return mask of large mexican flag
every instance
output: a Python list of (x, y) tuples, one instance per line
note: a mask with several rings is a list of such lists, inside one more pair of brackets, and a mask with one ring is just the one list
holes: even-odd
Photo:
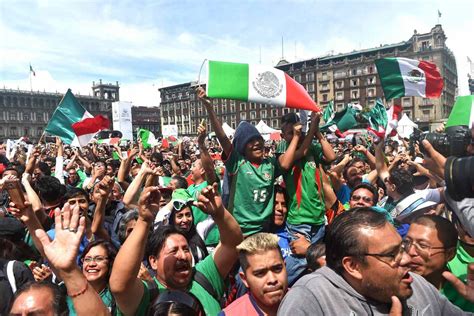
[(474, 95), (468, 95), (466, 96), (458, 96), (452, 109), (448, 119), (446, 123), (446, 127), (457, 126), (463, 125), (472, 128), (474, 124)]
[(240, 100), (249, 102), (253, 102), (313, 111), (320, 111), (320, 109), (309, 95), (303, 86), (279, 69), (257, 65), (251, 65), (247, 64), (215, 61), (208, 61), (208, 69), (207, 96), (211, 98), (223, 98)]
[(395, 58), (385, 58), (376, 60), (375, 62), (386, 100), (406, 96), (416, 96), (428, 98), (438, 98), (441, 94), (443, 87), (443, 79), (434, 63), (426, 61), (422, 61), (399, 57)]
[(48, 123), (46, 127), (45, 131), (53, 135), (60, 137), (65, 144), (72, 144), (78, 146), (79, 144), (78, 138), (72, 127), (73, 124), (83, 120), (84, 119), (93, 117), (77, 100), (72, 93), (70, 89), (68, 90), (59, 104)]

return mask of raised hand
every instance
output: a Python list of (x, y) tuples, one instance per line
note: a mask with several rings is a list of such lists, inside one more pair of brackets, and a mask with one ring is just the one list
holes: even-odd
[(67, 272), (71, 271), (77, 267), (76, 260), (78, 253), (79, 247), (85, 228), (85, 218), (80, 216), (80, 211), (78, 203), (72, 207), (66, 203), (61, 212), (59, 208), (56, 208), (54, 212), (55, 218), (55, 238), (52, 242), (46, 233), (43, 229), (38, 229), (34, 232), (41, 243), (45, 254), (48, 260), (53, 267), (58, 270)]
[(17, 207), (16, 203), (10, 202), (8, 212), (12, 215), (19, 220), (25, 223), (26, 222), (32, 218), (30, 217), (35, 216), (35, 215), (32, 209), (32, 205), (30, 202), (26, 201), (24, 202), (25, 206), (25, 207), (21, 208)]
[(302, 133), (302, 127), (303, 127), (301, 123), (299, 122), (293, 125), (293, 135), (296, 136), (300, 137)]
[(206, 126), (203, 122), (198, 126), (197, 130), (198, 134), (198, 143), (202, 145), (203, 143), (204, 145), (206, 135), (207, 133)]
[(467, 274), (466, 283), (463, 282), (450, 272), (446, 271), (442, 273), (443, 277), (451, 283), (456, 290), (462, 297), (471, 302), (474, 303), (474, 263), (470, 263), (467, 267)]
[(154, 220), (159, 210), (161, 195), (158, 187), (154, 186), (150, 187), (146, 187), (141, 194), (138, 204), (139, 208), (139, 218), (148, 223), (152, 223)]
[(211, 103), (210, 99), (206, 96), (206, 92), (205, 91), (202, 87), (198, 87), (196, 90), (197, 92), (198, 98), (206, 105), (210, 106), (211, 104)]
[(203, 212), (212, 216), (213, 217), (222, 215), (224, 213), (225, 209), (224, 209), (221, 197), (218, 192), (218, 186), (215, 182), (212, 186), (208, 186), (202, 190), (197, 202), (194, 202), (195, 206), (199, 207)]
[(45, 280), (51, 276), (52, 272), (52, 270), (47, 266), (43, 264), (40, 266), (35, 262), (34, 261), (30, 267), (32, 273), (36, 282), (41, 282)]
[(111, 177), (106, 175), (98, 184), (98, 192), (102, 198), (108, 198), (113, 188), (114, 184), (114, 179)]

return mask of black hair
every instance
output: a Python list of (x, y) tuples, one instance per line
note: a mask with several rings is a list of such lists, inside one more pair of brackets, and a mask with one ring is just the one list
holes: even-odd
[(446, 249), (456, 247), (458, 239), (458, 232), (454, 224), (447, 219), (437, 215), (423, 215), (417, 218), (410, 224), (415, 224), (429, 227), (436, 230), (438, 234), (438, 238)]
[(36, 189), (38, 192), (40, 197), (45, 201), (50, 203), (58, 201), (65, 193), (66, 189), (60, 182), (57, 178), (51, 176), (43, 175), (38, 178), (35, 184)]
[(352, 197), (353, 193), (357, 190), (362, 188), (367, 190), (371, 192), (373, 195), (373, 203), (375, 206), (378, 202), (379, 197), (378, 195), (378, 191), (376, 187), (368, 183), (362, 182), (355, 186), (351, 192), (350, 197)]
[(153, 152), (155, 153), (152, 153), (150, 160), (153, 162), (161, 164), (163, 161), (163, 156), (162, 154), (158, 152)]
[(347, 180), (347, 175), (349, 168), (353, 166), (355, 164), (359, 162), (365, 162), (359, 157), (353, 157), (349, 162), (344, 168), (342, 174), (344, 179)]
[(86, 191), (80, 188), (72, 188), (68, 190), (64, 196), (64, 200), (66, 201), (72, 198), (74, 198), (82, 195), (86, 198), (88, 202), (90, 202), (89, 195)]
[(137, 220), (138, 218), (138, 211), (136, 210), (129, 210), (124, 214), (120, 220), (118, 228), (118, 237), (121, 244), (125, 243), (126, 237), (126, 227), (129, 222), (133, 220)]
[(112, 269), (115, 258), (117, 254), (117, 248), (110, 242), (102, 239), (98, 239), (93, 241), (88, 244), (82, 253), (80, 257), (81, 265), (81, 269), (83, 265), (82, 261), (90, 250), (94, 247), (99, 246), (101, 246), (106, 250), (108, 259), (108, 265), (107, 280), (109, 279)]
[(146, 251), (146, 257), (154, 256), (158, 258), (161, 251), (167, 240), (169, 236), (176, 234), (182, 235), (185, 239), (187, 237), (181, 232), (171, 225), (159, 225), (150, 235), (147, 242)]
[(24, 293), (28, 292), (32, 290), (39, 290), (43, 291), (46, 290), (50, 290), (53, 295), (53, 299), (51, 302), (55, 316), (65, 316), (69, 315), (69, 309), (66, 300), (66, 295), (60, 290), (58, 286), (49, 282), (41, 281), (43, 282), (30, 282), (23, 286), (16, 292), (9, 308), (10, 312), (13, 305), (17, 298)]
[(410, 171), (403, 169), (399, 168), (395, 168), (390, 171), (389, 181), (396, 186), (396, 190), (399, 194), (404, 195), (409, 194), (414, 192), (414, 178)]
[(188, 292), (181, 291), (175, 290), (166, 290), (157, 297), (150, 307), (150, 311), (147, 315), (160, 316), (176, 315), (189, 316), (193, 316), (204, 315), (204, 310), (200, 302), (192, 293)]
[(40, 161), (38, 164), (38, 167), (42, 173), (46, 176), (50, 176), (51, 174), (51, 170), (49, 166), (44, 162)]
[(3, 174), (8, 171), (15, 171), (17, 175), (18, 178), (20, 175), (20, 173), (18, 169), (11, 164), (3, 171)]
[(308, 247), (306, 255), (307, 266), (308, 270), (313, 271), (317, 270), (317, 269), (321, 268), (321, 266), (317, 261), (317, 259), (326, 255), (326, 246), (324, 242), (323, 241), (319, 241), (317, 242), (312, 244)]
[(176, 175), (172, 177), (172, 180), (176, 180), (177, 181), (177, 185), (176, 189), (180, 189), (179, 188), (183, 189), (187, 189), (188, 185), (186, 178), (185, 178), (181, 176)]
[(367, 251), (367, 242), (361, 238), (361, 228), (382, 228), (387, 222), (386, 216), (367, 207), (361, 207), (359, 208), (354, 208), (337, 216), (329, 226), (325, 237), (326, 249), (326, 258), (327, 266), (331, 268), (337, 273), (342, 275), (344, 268), (342, 264), (342, 259), (347, 256), (353, 256), (361, 262), (365, 263), (366, 259), (363, 253)]
[(285, 125), (286, 124), (295, 124), (299, 122), (300, 120), (298, 116), (295, 112), (291, 112), (286, 114), (281, 117), (281, 126)]

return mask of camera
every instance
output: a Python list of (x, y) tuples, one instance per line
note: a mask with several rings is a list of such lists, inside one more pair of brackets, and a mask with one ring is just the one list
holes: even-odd
[[(412, 151), (414, 147), (414, 143), (421, 143), (424, 139), (428, 140), (435, 149), (445, 157), (452, 156), (465, 156), (467, 147), (471, 142), (471, 130), (466, 126), (453, 126), (446, 128), (446, 133), (421, 133), (419, 130), (415, 130), (410, 139), (410, 151)], [(425, 155), (424, 147), (420, 145), (420, 149)]]
[(459, 201), (465, 198), (474, 198), (474, 156), (462, 157), (453, 157), (448, 158), (445, 165), (445, 176), (446, 186), (450, 197), (457, 201)]

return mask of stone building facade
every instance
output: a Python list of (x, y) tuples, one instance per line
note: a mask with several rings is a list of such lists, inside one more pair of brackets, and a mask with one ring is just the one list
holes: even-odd
[[(11, 139), (27, 136), (31, 141), (35, 142), (39, 140), (48, 122), (57, 106), (61, 100), (64, 94), (47, 92), (15, 90), (4, 88), (0, 90), (0, 140)], [(120, 101), (119, 90), (119, 84), (104, 83), (100, 80), (92, 83), (92, 95), (83, 95), (75, 94), (75, 96), (84, 108), (92, 114), (95, 115), (101, 114), (107, 116), (112, 123), (112, 102)], [(142, 127), (150, 130), (156, 133), (160, 133), (161, 128), (159, 109), (158, 107), (132, 107), (132, 124), (134, 129)]]
[[(284, 60), (280, 61), (276, 67), (284, 71), (304, 86), (312, 98), (323, 108), (333, 99), (337, 111), (341, 109), (348, 103), (354, 103), (370, 107), (374, 105), (377, 98), (381, 98), (385, 101), (374, 62), (377, 59), (387, 57), (403, 57), (434, 62), (437, 66), (444, 80), (443, 93), (439, 99), (428, 99), (417, 97), (405, 97), (388, 101), (387, 106), (395, 102), (402, 105), (404, 112), (423, 129), (432, 129), (445, 120), (450, 112), (454, 103), (458, 85), (457, 78), (456, 62), (453, 54), (446, 45), (446, 36), (441, 25), (438, 24), (427, 33), (420, 34), (415, 30), (413, 35), (408, 40), (395, 44), (388, 44), (373, 48), (290, 63)], [(197, 100), (194, 83), (185, 83), (159, 89), (161, 97), (161, 117), (163, 125), (172, 124), (177, 124), (180, 135), (195, 135), (197, 126), (201, 120), (207, 117), (205, 110)], [(267, 105), (230, 100), (214, 99), (213, 103), (220, 119), (235, 128), (241, 120), (246, 120), (256, 125), (261, 119), (270, 126), (278, 129), (281, 116), (293, 110), (266, 106)]]

